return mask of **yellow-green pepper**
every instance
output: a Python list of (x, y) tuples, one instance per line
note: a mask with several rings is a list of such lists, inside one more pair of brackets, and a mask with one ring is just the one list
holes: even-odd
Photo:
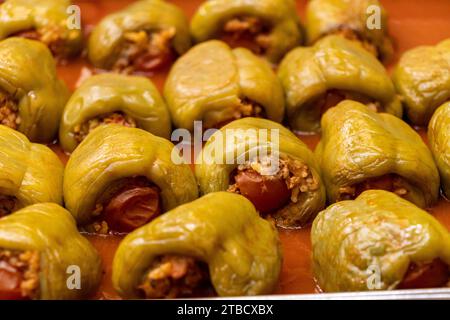
[[(96, 67), (104, 69), (119, 69), (119, 71), (124, 72), (123, 67), (128, 67), (128, 65), (121, 66), (117, 65), (118, 60), (130, 58), (131, 53), (123, 50), (124, 46), (128, 44), (136, 44), (136, 49), (151, 44), (152, 36), (156, 35), (154, 46), (152, 50), (161, 50), (160, 53), (169, 54), (172, 50), (178, 55), (182, 55), (190, 48), (191, 43), (188, 20), (183, 11), (174, 5), (160, 0), (141, 0), (134, 3), (122, 10), (106, 16), (94, 29), (89, 39), (88, 46), (88, 55), (89, 59)], [(169, 48), (161, 48), (161, 45), (166, 46)], [(142, 51), (151, 55), (151, 52)]]
[(54, 55), (58, 58), (65, 58), (73, 56), (80, 52), (82, 48), (83, 36), (81, 25), (75, 25), (79, 22), (79, 17), (71, 17), (71, 14), (76, 14), (76, 10), (72, 13), (68, 11), (71, 5), (71, 0), (6, 0), (0, 7), (0, 39), (16, 35), (38, 40), (47, 45)]
[(14, 37), (0, 41), (0, 97), (3, 104), (6, 99), (12, 104), (11, 113), (15, 113), (15, 120), (11, 122), (2, 115), (0, 122), (18, 130), (26, 135), (31, 141), (45, 143), (52, 142), (56, 135), (59, 125), (61, 114), (68, 97), (68, 90), (64, 83), (57, 76), (55, 62), (46, 46), (36, 41)]
[(64, 151), (72, 152), (80, 142), (80, 130), (86, 129), (86, 133), (100, 124), (117, 121), (129, 126), (138, 127), (154, 134), (169, 139), (171, 132), (171, 124), (169, 112), (165, 103), (153, 83), (148, 78), (113, 74), (100, 74), (87, 79), (74, 93), (69, 100), (64, 110), (61, 122), (59, 138)]
[[(294, 1), (290, 0), (214, 0), (210, 1), (205, 1), (199, 8), (193, 18), (191, 24), (191, 32), (195, 41), (200, 42), (216, 38), (217, 39), (222, 37), (229, 31), (231, 39), (242, 36), (254, 38), (252, 39), (243, 39), (243, 41), (252, 42), (247, 45), (255, 52), (268, 58), (271, 62), (276, 63), (291, 49), (301, 44), (303, 36), (299, 19)], [(234, 25), (226, 23), (233, 23)]]
[[(408, 273), (418, 267), (423, 269), (425, 265), (438, 261), (438, 265), (444, 279), (439, 279), (448, 282), (449, 277), (448, 268), (450, 264), (450, 236), (448, 231), (431, 215), (392, 193), (380, 190), (371, 190), (363, 193), (355, 200), (343, 201), (330, 206), (319, 214), (313, 224), (311, 236), (313, 255), (313, 271), (321, 289), (328, 292), (402, 289), (440, 286), (443, 283), (428, 280), (408, 279)], [(437, 269), (429, 271), (428, 278), (437, 277)], [(424, 276), (418, 271), (417, 278)]]
[(437, 107), (450, 100), (450, 60), (450, 38), (434, 46), (421, 46), (408, 51), (404, 53), (394, 71), (393, 76), (393, 80), (396, 88), (402, 100), (408, 120), (414, 125), (425, 126), (427, 125)]
[(138, 287), (146, 276), (152, 263), (157, 257), (169, 254), (193, 257), (207, 264), (212, 285), (219, 296), (234, 296), (268, 294), (272, 292), (276, 287), (281, 268), (282, 254), (277, 232), (270, 223), (259, 217), (253, 206), (245, 197), (231, 193), (220, 192), (210, 194), (192, 202), (176, 208), (130, 234), (121, 243), (113, 260), (113, 285), (120, 295), (126, 298), (138, 298), (143, 297)]
[(313, 44), (318, 40), (323, 37), (330, 34), (337, 34), (360, 43), (368, 50), (377, 57), (384, 61), (388, 60), (393, 54), (393, 45), (388, 35), (387, 24), (387, 15), (379, 0), (313, 0), (308, 2), (306, 13), (306, 28), (308, 43)]
[(165, 85), (164, 94), (175, 126), (193, 131), (195, 120), (202, 120), (204, 127), (211, 128), (238, 118), (249, 116), (265, 117), (276, 122), (281, 122), (284, 115), (284, 103), (283, 90), (276, 76), (267, 62), (257, 57), (248, 50), (243, 48), (233, 49), (223, 42), (214, 40), (197, 45), (177, 61), (170, 72)]
[[(325, 207), (326, 196), (317, 162), (313, 154), (304, 143), (289, 130), (277, 123), (265, 119), (245, 118), (230, 123), (211, 136), (197, 158), (195, 173), (202, 194), (220, 191), (233, 190), (229, 187), (234, 184), (232, 177), (236, 170), (241, 171), (246, 164), (259, 174), (258, 180), (265, 174), (269, 180), (279, 178), (288, 185), (286, 203), (277, 205), (269, 209), (271, 216), (275, 219), (278, 226), (289, 228), (301, 227), (312, 221), (316, 214)], [(290, 176), (297, 176), (298, 183), (290, 186), (287, 176), (281, 176), (282, 170), (290, 170)], [(257, 205), (263, 201), (249, 197), (262, 212), (267, 205)], [(266, 159), (278, 162), (264, 165)], [(232, 191), (245, 194), (241, 189)], [(294, 167), (303, 168), (297, 172)], [(261, 197), (271, 197), (267, 193)], [(264, 193), (263, 186), (259, 192)], [(276, 191), (272, 189), (268, 193)], [(266, 188), (271, 189), (269, 184)]]
[(439, 194), (439, 174), (431, 153), (417, 132), (399, 118), (386, 113), (377, 113), (354, 101), (345, 101), (328, 110), (322, 118), (322, 139), (316, 149), (316, 154), (320, 163), (329, 201), (334, 202), (353, 198), (366, 189), (383, 189), (395, 192), (420, 207), (425, 208), (430, 206), (437, 201)]
[(163, 211), (167, 211), (182, 204), (196, 199), (198, 195), (198, 190), (194, 175), (188, 165), (183, 164), (173, 144), (169, 141), (137, 128), (130, 128), (113, 124), (101, 126), (90, 133), (87, 137), (74, 151), (67, 164), (64, 177), (64, 198), (67, 209), (73, 214), (79, 225), (83, 225), (93, 222), (96, 217), (94, 212), (98, 200), (106, 189), (119, 180), (132, 177), (144, 177), (154, 184), (160, 189)]
[(439, 169), (443, 190), (446, 197), (450, 199), (450, 102), (447, 102), (437, 109), (430, 122), (428, 131), (428, 135), (431, 151), (432, 151), (438, 168)]
[(397, 116), (402, 117), (402, 109), (400, 101), (396, 95), (395, 88), (384, 67), (374, 56), (353, 42), (337, 35), (330, 35), (320, 40), (312, 47), (294, 49), (285, 57), (280, 66), (278, 73), (285, 90), (287, 109), (287, 118), (293, 130), (308, 131), (320, 131), (320, 119), (323, 112), (318, 105), (317, 101), (331, 90), (340, 90), (356, 95), (362, 95), (365, 100), (370, 100), (371, 104), (380, 103), (379, 109)]
[[(0, 208), (0, 216), (4, 215), (31, 204), (46, 202), (53, 202), (58, 204), (62, 204), (63, 165), (56, 155), (47, 146), (31, 143), (23, 134), (0, 124), (0, 192), (3, 202)], [(10, 203), (9, 209), (5, 202), (9, 197)]]
[(101, 281), (101, 261), (99, 255), (89, 241), (79, 234), (74, 220), (68, 211), (58, 205), (49, 203), (43, 203), (30, 206), (0, 220), (0, 252), (4, 250), (33, 253), (38, 253), (38, 269), (34, 271), (38, 273), (38, 281), (36, 290), (34, 295), (26, 298), (39, 299), (77, 299), (86, 298), (95, 291)]

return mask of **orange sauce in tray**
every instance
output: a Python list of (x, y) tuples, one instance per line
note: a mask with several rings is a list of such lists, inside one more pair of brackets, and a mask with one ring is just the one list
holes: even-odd
[[(404, 51), (420, 45), (431, 45), (450, 37), (450, 20), (447, 16), (450, 12), (450, 0), (381, 0), (389, 15), (389, 23), (390, 33), (395, 42), (396, 52), (394, 59), (388, 67), (390, 71)], [(280, 237), (283, 247), (284, 259), (282, 271), (278, 287), (275, 294), (291, 294), (316, 293), (321, 292), (314, 280), (311, 264), (311, 253), (310, 228), (299, 230), (280, 230)], [(103, 261), (103, 280), (95, 299), (119, 299), (118, 295), (113, 288), (111, 278), (113, 256), (122, 238), (115, 236), (86, 235), (99, 252)], [(108, 14), (121, 9), (133, 2), (132, 0), (74, 0), (75, 4), (79, 5), (81, 9), (82, 19), (87, 35), (99, 20)], [(92, 69), (85, 58), (80, 58), (58, 67), (59, 76), (66, 82), (70, 89), (74, 90), (82, 74)], [(438, 204), (428, 210), (432, 214), (450, 230), (450, 203), (442, 197)], [(190, 18), (202, 0), (172, 0), (171, 2), (183, 9)], [(157, 73), (151, 76), (152, 81), (162, 91), (168, 70)], [(317, 135), (298, 135), (313, 151), (321, 137)], [(304, 22), (306, 0), (297, 0), (297, 6), (300, 16)], [(52, 149), (66, 162), (69, 156), (63, 153), (58, 145), (51, 145)], [(426, 129), (417, 129), (426, 142)]]

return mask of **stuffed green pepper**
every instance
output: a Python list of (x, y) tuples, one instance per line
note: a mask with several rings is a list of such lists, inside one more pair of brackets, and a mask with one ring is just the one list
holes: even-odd
[(170, 298), (217, 295), (222, 296), (238, 296), (267, 294), (272, 292), (276, 287), (281, 268), (282, 257), (281, 248), (276, 229), (268, 222), (260, 218), (250, 201), (240, 195), (224, 192), (220, 192), (207, 195), (190, 203), (180, 206), (129, 234), (121, 243), (114, 257), (112, 278), (114, 287), (123, 298)]
[(313, 0), (308, 2), (306, 13), (306, 26), (307, 40), (310, 45), (327, 35), (335, 34), (359, 43), (360, 45), (382, 61), (387, 61), (392, 56), (394, 51), (392, 42), (388, 34), (387, 15), (379, 0)]
[(219, 39), (225, 41), (233, 48), (240, 47), (248, 48), (255, 54), (266, 57), (269, 61), (276, 63), (283, 57), (285, 53), (302, 43), (302, 31), (299, 18), (296, 10), (295, 1), (291, 0), (213, 0), (204, 2), (193, 17), (191, 24), (191, 32), (195, 42), (201, 42), (212, 39)]
[(194, 175), (190, 168), (187, 164), (183, 164), (177, 152), (173, 152), (175, 147), (171, 142), (140, 129), (130, 128), (115, 124), (108, 124), (95, 129), (75, 150), (70, 158), (66, 167), (64, 179), (64, 196), (66, 207), (74, 216), (80, 226), (89, 231), (100, 233), (108, 233), (113, 232), (124, 233), (129, 232), (147, 223), (162, 213), (182, 204), (197, 199), (198, 191)]
[(240, 194), (248, 198), (255, 206), (262, 216), (272, 218), (278, 226), (286, 228), (295, 228), (302, 227), (312, 221), (317, 213), (324, 208), (326, 199), (325, 188), (322, 182), (319, 168), (313, 154), (303, 142), (287, 129), (277, 123), (264, 119), (246, 118), (234, 121), (213, 134), (205, 145), (196, 162), (196, 176), (202, 194), (220, 191), (227, 191)]
[(62, 60), (72, 57), (81, 51), (83, 43), (83, 35), (79, 17), (76, 10), (71, 10), (71, 0), (6, 0), (0, 7), (0, 39), (15, 36), (39, 41), (45, 44), (51, 51), (57, 60)]
[(353, 42), (337, 35), (330, 35), (318, 41), (313, 47), (297, 48), (290, 52), (281, 63), (278, 73), (285, 90), (288, 121), (292, 129), (306, 132), (319, 131), (321, 116), (327, 109), (334, 106), (343, 100), (349, 99), (366, 104), (368, 108), (382, 112), (386, 112), (402, 117), (402, 108), (400, 100), (396, 95), (394, 85), (382, 64), (368, 52)]
[(191, 45), (188, 20), (182, 11), (174, 5), (161, 0), (141, 0), (134, 3), (122, 10), (107, 16), (95, 27), (89, 39), (88, 46), (88, 57), (95, 67), (123, 73), (149, 73), (166, 66), (189, 49)]
[(22, 134), (5, 126), (0, 124), (0, 217), (8, 215), (23, 207), (37, 203), (48, 202), (53, 202), (58, 204), (62, 204), (63, 165), (58, 157), (46, 146), (32, 143)]
[(52, 142), (57, 133), (61, 114), (68, 97), (68, 90), (65, 85), (57, 76), (55, 63), (49, 50), (42, 44), (36, 41), (14, 37), (0, 41), (0, 124), (4, 125), (24, 133), (31, 141), (45, 143)]
[(76, 90), (69, 100), (64, 110), (61, 122), (59, 138), (64, 151), (72, 152), (81, 141), (94, 129), (103, 124), (115, 123), (130, 127), (138, 127), (161, 137), (170, 138), (171, 128), (170, 115), (165, 103), (157, 89), (149, 79), (142, 77), (130, 76), (115, 74), (101, 74), (90, 77)]
[(0, 299), (26, 299), (78, 299), (87, 298), (94, 293), (101, 279), (101, 261), (96, 251), (89, 241), (79, 234), (74, 219), (68, 211), (58, 205), (49, 203), (43, 203), (27, 207), (7, 217), (0, 219)]
[(284, 114), (284, 101), (283, 90), (276, 76), (267, 62), (257, 57), (248, 50), (243, 48), (233, 49), (223, 42), (214, 40), (197, 45), (177, 61), (170, 72), (165, 85), (164, 94), (175, 126), (193, 131), (195, 120), (202, 121), (205, 128), (218, 128), (233, 120), (245, 117), (255, 117), (266, 118), (278, 122), (282, 121)]
[(326, 112), (322, 119), (322, 139), (316, 149), (316, 154), (320, 164), (329, 202), (334, 202), (353, 199), (365, 190), (372, 189), (381, 189), (390, 191), (423, 208), (427, 208), (435, 203), (439, 196), (439, 174), (431, 153), (419, 135), (408, 125), (400, 119), (389, 114), (383, 113), (375, 113), (359, 103), (352, 101), (345, 101)]
[(450, 199), (450, 102), (448, 102), (437, 109), (430, 122), (428, 132), (428, 136), (431, 150), (433, 153), (437, 166), (439, 170), (441, 179), (443, 192), (448, 199)]
[(407, 118), (412, 124), (420, 126), (427, 126), (428, 123), (437, 107), (450, 100), (450, 38), (434, 46), (420, 46), (404, 53), (394, 71), (393, 76), (393, 80), (397, 90), (402, 100)]
[(433, 216), (394, 194), (383, 190), (370, 190), (363, 193), (355, 200), (342, 201), (329, 207), (318, 215), (313, 224), (311, 235), (313, 256), (313, 268), (315, 276), (321, 289), (328, 292), (432, 288), (446, 287), (450, 279), (450, 233)]

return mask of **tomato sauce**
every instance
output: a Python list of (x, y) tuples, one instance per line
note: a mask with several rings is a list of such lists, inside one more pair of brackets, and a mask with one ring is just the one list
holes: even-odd
[[(450, 1), (444, 0), (381, 0), (389, 16), (389, 25), (390, 33), (395, 42), (396, 53), (388, 68), (390, 72), (404, 51), (420, 45), (431, 45), (450, 37), (450, 20), (448, 16), (450, 9)], [(320, 288), (316, 285), (312, 272), (310, 229), (306, 228), (298, 231), (286, 231), (280, 230), (280, 236), (283, 247), (284, 259), (281, 276), (276, 294), (289, 294), (316, 293), (320, 292)], [(102, 257), (104, 274), (100, 289), (94, 298), (99, 299), (119, 299), (118, 295), (113, 288), (111, 278), (113, 256), (122, 238), (114, 236), (86, 235), (97, 249)], [(86, 34), (89, 34), (93, 27), (101, 18), (130, 4), (133, 0), (75, 0), (74, 3), (80, 6)], [(71, 61), (67, 65), (58, 67), (59, 75), (67, 84), (71, 90), (75, 89), (81, 75), (93, 69), (86, 60), (85, 52), (81, 58)], [(450, 230), (450, 202), (442, 198), (437, 205), (428, 210)], [(190, 18), (202, 0), (172, 0), (171, 2), (182, 8)], [(320, 139), (320, 135), (298, 135), (313, 151)], [(150, 77), (161, 92), (167, 75), (167, 70), (155, 74)], [(304, 22), (306, 0), (297, 0), (297, 6), (300, 16)], [(50, 146), (61, 158), (66, 164), (68, 157), (57, 144)], [(426, 142), (426, 130), (422, 128), (417, 130)]]

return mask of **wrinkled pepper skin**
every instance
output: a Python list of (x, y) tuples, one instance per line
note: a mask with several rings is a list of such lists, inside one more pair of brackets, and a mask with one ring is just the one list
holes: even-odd
[(172, 4), (159, 0), (142, 0), (132, 4), (123, 10), (119, 11), (107, 16), (96, 26), (91, 35), (88, 42), (88, 56), (93, 65), (99, 68), (106, 69), (110, 69), (113, 63), (117, 58), (117, 50), (124, 41), (124, 35), (126, 32), (143, 30), (158, 30), (162, 28), (171, 27), (175, 28), (176, 33), (172, 41), (172, 46), (176, 52), (180, 55), (184, 54), (191, 46), (191, 40), (189, 30), (189, 23), (184, 13), (179, 8)]
[(175, 164), (172, 160), (182, 163), (177, 153), (172, 154), (174, 146), (170, 141), (153, 135), (143, 130), (134, 128), (127, 128), (119, 125), (109, 124), (95, 129), (77, 148), (71, 156), (65, 170), (64, 183), (64, 196), (66, 207), (74, 216), (80, 226), (92, 221), (95, 204), (97, 199), (108, 186), (120, 179), (138, 176), (146, 177), (161, 189), (161, 198), (164, 211), (170, 210), (179, 205), (196, 199), (198, 195), (198, 190), (195, 178), (189, 166), (185, 164)]
[[(38, 299), (77, 299), (86, 298), (96, 290), (101, 279), (101, 261), (97, 252), (87, 239), (80, 235), (76, 227), (75, 221), (69, 212), (56, 204), (48, 203), (43, 203), (29, 206), (9, 216), (0, 219), (0, 248), (12, 250), (29, 250), (38, 251), (40, 255), (40, 272), (39, 295)], [(69, 275), (67, 271), (70, 266), (78, 266), (80, 270), (80, 289), (74, 290), (69, 289), (67, 285)]]
[[(393, 45), (388, 35), (387, 24), (387, 16), (385, 11), (381, 4), (378, 0), (313, 0), (308, 2), (306, 13), (306, 31), (308, 44), (312, 45), (321, 38), (329, 34), (345, 34), (345, 32), (351, 32), (358, 38), (357, 41), (366, 42), (375, 49), (373, 53), (384, 61), (388, 60), (393, 54)], [(371, 21), (371, 17), (380, 12), (380, 20), (381, 28), (373, 28), (369, 29), (368, 25)], [(377, 12), (373, 8), (378, 8)]]
[(249, 200), (239, 195), (225, 192), (220, 192), (207, 195), (190, 203), (180, 206), (129, 234), (121, 243), (115, 255), (113, 263), (113, 285), (123, 298), (140, 298), (136, 288), (154, 259), (162, 254), (173, 254), (188, 255), (208, 263), (212, 285), (219, 296), (235, 296), (267, 294), (272, 292), (276, 287), (281, 268), (282, 256), (280, 244), (276, 230), (271, 224), (260, 217)]
[(315, 152), (320, 164), (328, 198), (331, 203), (338, 201), (340, 189), (360, 183), (369, 179), (394, 174), (400, 176), (407, 184), (408, 193), (403, 197), (422, 208), (429, 207), (437, 201), (439, 194), (439, 174), (431, 153), (419, 135), (411, 127), (401, 120), (387, 113), (377, 113), (356, 102), (347, 100), (328, 110), (322, 118), (322, 138)]
[(365, 95), (381, 103), (385, 112), (401, 117), (402, 109), (400, 101), (397, 97), (393, 83), (382, 64), (368, 52), (353, 42), (336, 35), (331, 35), (320, 40), (312, 47), (298, 48), (293, 50), (285, 57), (280, 66), (278, 74), (284, 88), (286, 97), (287, 115), (290, 124), (293, 129), (308, 132), (320, 130), (321, 110), (312, 104), (319, 97), (331, 89), (347, 90)]
[(379, 277), (378, 289), (383, 290), (395, 289), (403, 279), (410, 263), (416, 263), (427, 262), (439, 258), (450, 267), (450, 237), (448, 231), (431, 215), (392, 193), (380, 190), (370, 190), (363, 193), (355, 200), (343, 201), (329, 207), (318, 215), (313, 224), (311, 234), (313, 253), (313, 270), (319, 285), (325, 292), (350, 291), (365, 291), (370, 290), (371, 285), (377, 285), (372, 279), (376, 271), (380, 272)]
[(63, 57), (70, 57), (76, 55), (81, 51), (83, 43), (83, 34), (81, 28), (70, 28), (71, 22), (71, 14), (68, 10), (72, 3), (68, 0), (6, 0), (0, 7), (0, 40), (22, 32), (33, 31), (37, 31), (43, 42), (55, 40), (60, 43), (57, 54)]
[(450, 69), (450, 38), (434, 46), (423, 46), (415, 48), (404, 53), (394, 71), (393, 76), (393, 80), (397, 90), (402, 99), (407, 118), (412, 124), (420, 126), (427, 126), (428, 123), (437, 107), (450, 100), (450, 74), (448, 70)]
[[(197, 161), (195, 172), (201, 194), (205, 194), (227, 190), (230, 184), (230, 175), (238, 166), (239, 158), (249, 158), (251, 153), (256, 150), (261, 148), (266, 149), (269, 156), (273, 152), (279, 153), (279, 157), (286, 156), (290, 158), (298, 160), (307, 165), (311, 171), (314, 179), (318, 181), (318, 186), (317, 190), (304, 193), (299, 199), (293, 224), (288, 226), (277, 223), (280, 227), (293, 228), (303, 226), (312, 220), (318, 212), (325, 207), (326, 195), (324, 184), (322, 182), (320, 170), (314, 155), (305, 144), (286, 128), (279, 124), (265, 119), (249, 118), (236, 120), (221, 128), (219, 133), (223, 134), (227, 140), (223, 144), (221, 139), (216, 139), (217, 134), (213, 135), (207, 142), (198, 157), (203, 161)], [(267, 141), (260, 141), (259, 136), (244, 134), (249, 130), (267, 130)], [(222, 153), (222, 158), (219, 164), (213, 158), (211, 162), (205, 161), (208, 155), (214, 154), (218, 150)], [(272, 130), (279, 130), (279, 142), (272, 141), (271, 136)], [(234, 164), (227, 164), (226, 160), (232, 158)], [(231, 136), (226, 130), (233, 130)], [(235, 140), (235, 144), (230, 142)], [(223, 148), (221, 150), (217, 144)]]
[(447, 198), (450, 199), (450, 102), (447, 102), (436, 110), (430, 122), (428, 132), (428, 136), (431, 150), (432, 150), (437, 166), (439, 170), (442, 184), (442, 188)]
[(295, 1), (289, 0), (217, 0), (205, 1), (200, 7), (194, 16), (191, 22), (191, 33), (195, 42), (202, 42), (216, 38), (223, 27), (224, 22), (239, 16), (247, 16), (259, 18), (271, 25), (271, 30), (269, 34), (269, 40), (270, 46), (265, 54), (269, 61), (276, 63), (291, 49), (301, 44), (303, 39), (302, 29), (296, 12)]
[(61, 114), (69, 94), (67, 87), (57, 76), (55, 63), (51, 54), (45, 45), (36, 41), (19, 38), (8, 38), (0, 42), (0, 89), (13, 97), (18, 103), (19, 114), (21, 121), (18, 130), (26, 135), (32, 142), (47, 143), (52, 142), (57, 133)]
[(22, 134), (5, 126), (0, 125), (0, 190), (1, 195), (13, 196), (17, 198), (15, 210), (32, 204), (46, 202), (53, 202), (58, 204), (62, 204), (63, 165), (57, 156), (46, 146), (32, 143)]
[(74, 128), (93, 118), (106, 114), (119, 111), (133, 118), (136, 122), (137, 127), (145, 130), (159, 136), (169, 139), (171, 132), (171, 122), (169, 112), (164, 101), (156, 88), (149, 79), (142, 77), (128, 76), (116, 74), (100, 74), (87, 79), (74, 93), (69, 100), (64, 110), (61, 122), (60, 131), (60, 143), (65, 151), (71, 152), (77, 147), (78, 143), (74, 136)]
[(263, 108), (268, 119), (277, 122), (281, 122), (284, 115), (284, 99), (282, 87), (268, 63), (257, 57), (248, 50), (243, 48), (233, 49), (223, 42), (214, 40), (197, 45), (177, 61), (170, 72), (165, 85), (164, 94), (175, 126), (193, 131), (194, 120), (202, 120), (204, 126), (210, 127), (218, 123), (232, 119), (241, 103), (241, 99), (246, 98), (260, 104)]

